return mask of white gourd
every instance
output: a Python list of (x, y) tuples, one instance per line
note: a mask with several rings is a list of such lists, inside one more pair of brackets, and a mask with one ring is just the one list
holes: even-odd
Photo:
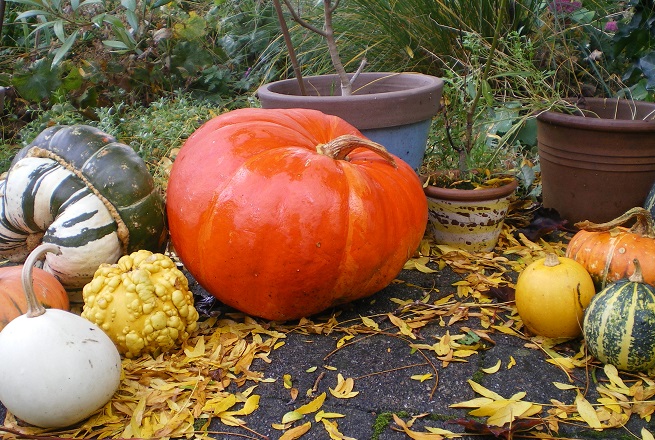
[(44, 309), (34, 295), (32, 285), (32, 272), (35, 261), (48, 252), (59, 253), (57, 246), (50, 244), (43, 244), (36, 248), (29, 256), (23, 268), (22, 281), (28, 303), (28, 312), (10, 322), (0, 333), (0, 400), (9, 411), (23, 421), (44, 428), (56, 428), (72, 425), (88, 417), (107, 403), (119, 387), (122, 367), (119, 352), (111, 340), (98, 326), (75, 314), (57, 309)]

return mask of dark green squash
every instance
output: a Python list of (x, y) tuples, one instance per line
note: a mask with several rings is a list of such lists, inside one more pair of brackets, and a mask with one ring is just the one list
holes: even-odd
[(583, 323), (583, 333), (589, 352), (600, 361), (626, 371), (646, 371), (655, 367), (655, 287), (643, 282), (639, 262), (635, 260), (635, 273), (628, 279), (623, 279), (609, 285), (594, 297), (586, 311)]
[(49, 127), (38, 135), (32, 143), (18, 152), (5, 179), (0, 182), (0, 256), (20, 263), (40, 241), (58, 245), (62, 251), (60, 256), (49, 257), (45, 263), (67, 288), (79, 288), (89, 281), (100, 263), (114, 263), (120, 256), (142, 249), (158, 252), (163, 250), (167, 238), (163, 198), (144, 162), (132, 148), (116, 141), (114, 137), (94, 127), (83, 125)]
[(649, 211), (654, 218), (655, 218), (655, 181), (650, 191), (645, 200), (643, 207)]

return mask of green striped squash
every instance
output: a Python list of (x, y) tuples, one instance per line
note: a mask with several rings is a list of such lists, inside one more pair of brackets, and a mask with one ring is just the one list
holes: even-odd
[(96, 269), (103, 263), (114, 263), (123, 255), (142, 249), (158, 252), (162, 251), (167, 237), (163, 199), (144, 162), (132, 148), (116, 141), (113, 137), (94, 127), (84, 125), (52, 126), (45, 130), (29, 145), (17, 153), (5, 178), (0, 181), (0, 256), (14, 262), (22, 262), (40, 242), (51, 243), (60, 247), (61, 255), (47, 254), (44, 269), (56, 276), (66, 289), (79, 289), (91, 280)]
[(654, 218), (655, 218), (655, 184), (654, 184), (651, 189), (645, 200), (643, 207), (649, 211)]
[(624, 371), (646, 371), (655, 367), (655, 287), (643, 282), (639, 263), (635, 260), (636, 272), (628, 279), (622, 279), (608, 286), (593, 298), (585, 313), (583, 324), (583, 333), (589, 352), (603, 363), (611, 364)]

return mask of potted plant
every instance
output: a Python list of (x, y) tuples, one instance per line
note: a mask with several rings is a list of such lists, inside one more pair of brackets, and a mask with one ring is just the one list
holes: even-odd
[[(552, 92), (545, 90), (545, 73), (535, 68), (529, 69), (532, 61), (526, 58), (529, 51), (522, 53), (515, 48), (524, 48), (527, 43), (517, 34), (502, 35), (503, 16), (499, 15), (491, 43), (480, 35), (472, 32), (462, 32), (461, 44), (469, 59), (460, 61), (462, 69), (446, 76), (443, 135), (437, 144), (442, 151), (451, 151), (450, 162), (431, 164), (428, 158), (422, 172), (425, 183), (424, 190), (428, 200), (430, 230), (435, 242), (475, 252), (489, 252), (495, 247), (512, 197), (519, 184), (515, 170), (520, 170), (521, 151), (517, 147), (520, 138), (534, 128), (530, 109), (540, 105), (542, 100)], [(505, 11), (506, 1), (501, 1), (498, 12)], [(528, 90), (523, 96), (517, 96), (516, 90)]]
[(643, 206), (649, 191), (655, 182), (655, 103), (627, 99), (584, 98), (568, 101), (564, 106), (545, 111), (538, 115), (538, 150), (541, 169), (543, 203), (545, 207), (554, 208), (564, 218), (572, 223), (588, 220), (598, 223), (605, 222), (617, 217), (632, 207)]
[(338, 116), (352, 124), (370, 139), (385, 146), (387, 150), (404, 160), (415, 169), (419, 168), (423, 160), (432, 119), (440, 110), (443, 81), (437, 77), (414, 73), (362, 72), (366, 63), (364, 59), (354, 74), (347, 73), (340, 59), (332, 24), (333, 14), (340, 1), (323, 0), (324, 26), (320, 29), (302, 19), (289, 0), (282, 0), (294, 21), (300, 25), (322, 36), (326, 42), (336, 74), (303, 77), (298, 65), (280, 1), (274, 0), (279, 21), (294, 69), (296, 78), (265, 84), (258, 89), (257, 94), (263, 108), (309, 108)]

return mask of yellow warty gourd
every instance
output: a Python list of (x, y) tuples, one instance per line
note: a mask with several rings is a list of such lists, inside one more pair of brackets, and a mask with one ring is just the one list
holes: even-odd
[(86, 285), (83, 290), (84, 305), (82, 316), (95, 323), (107, 333), (125, 357), (134, 358), (146, 353), (155, 356), (172, 348), (186, 340), (197, 327), (198, 314), (194, 306), (192, 293), (188, 290), (188, 280), (171, 259), (164, 255), (141, 250), (120, 258), (116, 264), (103, 264), (96, 270), (93, 280)]

